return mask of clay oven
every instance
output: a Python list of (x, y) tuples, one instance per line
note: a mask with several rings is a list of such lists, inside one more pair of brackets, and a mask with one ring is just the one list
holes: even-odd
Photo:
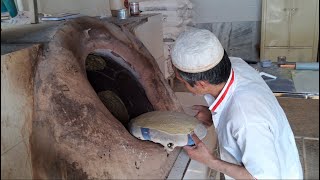
[[(100, 20), (96, 18), (82, 17), (31, 33), (8, 43), (32, 43), (37, 44), (37, 50), (31, 52), (37, 55), (32, 65), (32, 84), (33, 104), (32, 127), (30, 139), (30, 147), (32, 162), (32, 173), (34, 178), (45, 178), (90, 179), (94, 178), (105, 179), (164, 179), (168, 174), (178, 154), (178, 149), (168, 154), (161, 145), (139, 140), (134, 137), (127, 131), (126, 126), (129, 120), (145, 112), (156, 110), (171, 110), (178, 111), (182, 110), (173, 92), (163, 77), (154, 59), (140, 41), (133, 35), (132, 30), (144, 21), (143, 17), (138, 21), (121, 25), (105, 20)], [(43, 37), (40, 40), (34, 37)]]

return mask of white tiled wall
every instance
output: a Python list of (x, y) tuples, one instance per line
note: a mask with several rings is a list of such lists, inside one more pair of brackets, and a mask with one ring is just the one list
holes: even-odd
[(261, 19), (262, 5), (261, 0), (243, 0), (239, 1), (235, 0), (191, 0), (194, 6), (194, 14), (193, 18), (197, 28), (206, 29), (213, 32), (218, 38), (222, 44), (229, 56), (234, 56), (239, 57), (246, 60), (257, 61), (261, 58), (259, 56)]
[(240, 0), (242, 1), (234, 0), (191, 0), (194, 6), (195, 15), (194, 13), (194, 19), (196, 23), (228, 22), (243, 21), (261, 21), (261, 0)]

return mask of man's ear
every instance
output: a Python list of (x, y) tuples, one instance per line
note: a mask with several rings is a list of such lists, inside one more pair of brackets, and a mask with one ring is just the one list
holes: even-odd
[(195, 83), (199, 88), (204, 89), (205, 89), (208, 83), (205, 81), (201, 81), (203, 80), (199, 81), (195, 81), (197, 82)]

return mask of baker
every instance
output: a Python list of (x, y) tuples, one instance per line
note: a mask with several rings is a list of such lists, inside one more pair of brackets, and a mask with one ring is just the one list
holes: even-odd
[(196, 145), (184, 147), (190, 158), (200, 162), (215, 170), (224, 174), (227, 179), (302, 179), (303, 177), (299, 156), (293, 133), (283, 110), (280, 106), (272, 92), (258, 73), (240, 58), (234, 57), (229, 57), (214, 34), (207, 30), (191, 29), (181, 34), (176, 41), (171, 52), (172, 61), (175, 70), (176, 76), (186, 87), (190, 92), (199, 95), (203, 95), (209, 107), (197, 105), (192, 108), (198, 110), (196, 118), (208, 127), (214, 124), (215, 129), (218, 137), (220, 154), (220, 159), (211, 154), (205, 144), (194, 134), (192, 137)]

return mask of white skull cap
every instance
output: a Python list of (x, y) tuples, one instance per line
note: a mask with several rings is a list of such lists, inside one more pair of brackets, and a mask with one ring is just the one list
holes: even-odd
[(224, 50), (221, 44), (215, 35), (211, 32), (207, 30), (201, 29), (193, 28), (186, 31), (181, 34), (177, 39), (171, 51), (171, 56), (173, 65), (178, 69), (184, 72), (193, 73), (197, 73), (206, 71), (216, 66), (222, 59), (224, 54)]

